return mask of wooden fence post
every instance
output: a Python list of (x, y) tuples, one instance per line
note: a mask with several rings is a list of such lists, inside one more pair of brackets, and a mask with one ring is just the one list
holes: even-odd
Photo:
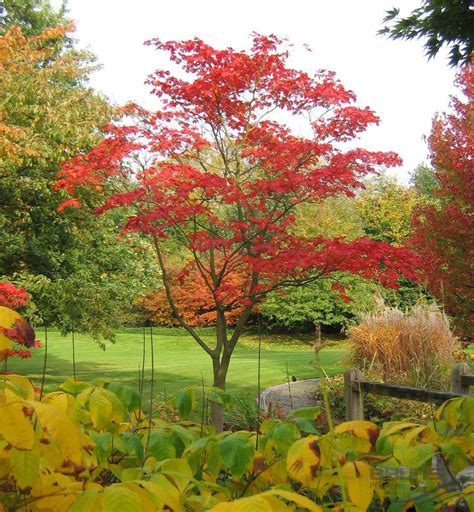
[(451, 384), (452, 392), (462, 395), (469, 395), (469, 385), (464, 385), (461, 380), (461, 376), (468, 375), (470, 370), (468, 365), (464, 363), (458, 363), (453, 367), (452, 372), (452, 382)]
[(346, 408), (346, 421), (358, 420), (362, 420), (364, 416), (363, 411), (363, 406), (362, 393), (352, 387), (355, 380), (362, 380), (363, 375), (357, 368), (350, 368), (344, 371), (345, 406)]

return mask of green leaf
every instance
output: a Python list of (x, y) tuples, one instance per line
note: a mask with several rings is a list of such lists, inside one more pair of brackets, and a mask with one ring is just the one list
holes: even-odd
[(272, 429), (268, 432), (267, 436), (273, 440), (276, 448), (281, 454), (286, 454), (291, 445), (298, 439), (301, 437), (299, 432), (295, 425), (292, 423), (284, 421), (278, 421)]
[(12, 448), (10, 459), (10, 463), (13, 475), (15, 477), (18, 487), (23, 489), (24, 488), (33, 486), (34, 483), (38, 475), (39, 469), (39, 455), (35, 452), (24, 450), (19, 450)]
[(68, 508), (68, 512), (96, 512), (98, 509), (97, 504), (97, 500), (99, 493), (99, 491), (95, 489), (89, 489), (80, 493), (72, 505)]
[(404, 465), (410, 468), (416, 468), (421, 466), (427, 462), (431, 460), (435, 452), (434, 448), (432, 444), (419, 444), (421, 445), (411, 446), (403, 453), (400, 461), (402, 465)]
[(141, 437), (139, 435), (129, 432), (122, 432), (121, 436), (125, 445), (127, 453), (130, 454), (134, 450), (139, 464), (142, 464), (144, 456), (144, 450)]
[(300, 417), (294, 417), (296, 418), (292, 418), (292, 420), (301, 432), (312, 434), (318, 434), (321, 432), (315, 427), (314, 422), (314, 421), (308, 418)]
[(93, 437), (93, 439), (96, 445), (95, 450), (96, 455), (101, 463), (105, 463), (111, 454), (112, 446), (112, 435), (109, 431), (104, 433), (98, 434)]
[(317, 406), (315, 407), (309, 407), (299, 408), (291, 410), (287, 416), (287, 418), (307, 418), (313, 420), (317, 419), (321, 413), (321, 407)]
[(417, 512), (436, 512), (437, 508), (434, 503), (435, 495), (428, 496), (426, 494), (413, 498), (413, 503), (415, 507)]
[(440, 444), (441, 451), (447, 457), (450, 468), (453, 473), (457, 473), (466, 467), (469, 461), (469, 459), (462, 449), (457, 445), (451, 442)]
[(378, 437), (376, 444), (376, 453), (380, 455), (391, 455), (393, 451), (393, 447), (389, 437), (387, 436), (382, 435)]
[(120, 478), (122, 482), (126, 482), (130, 481), (139, 480), (142, 476), (142, 469), (137, 467), (135, 468), (127, 468), (123, 469), (120, 475)]
[(151, 432), (148, 451), (157, 461), (168, 459), (176, 457), (176, 450), (172, 440), (172, 435), (168, 432), (161, 430)]
[(132, 388), (121, 384), (116, 382), (112, 382), (107, 385), (106, 389), (115, 394), (121, 402), (126, 410), (132, 412), (138, 409), (140, 405), (140, 397), (138, 393)]
[(178, 391), (175, 396), (175, 405), (179, 412), (182, 418), (186, 419), (190, 414), (192, 412), (194, 400), (194, 394), (192, 388), (185, 388), (185, 389)]
[[(181, 458), (176, 458), (174, 459), (168, 459), (161, 462), (158, 465), (163, 475), (166, 475), (172, 479), (176, 488), (177, 488), (182, 494), (194, 476), (191, 468), (186, 460)], [(152, 480), (156, 480), (153, 477)]]
[(230, 394), (224, 391), (217, 388), (209, 388), (208, 391), (206, 398), (210, 401), (222, 405), (226, 406), (230, 405), (232, 400)]
[(474, 429), (474, 396), (464, 398), (461, 406), (462, 416), (463, 422), (462, 420), (462, 425), (466, 428), (469, 426)]
[(92, 387), (90, 383), (78, 380), (69, 380), (58, 386), (65, 391), (74, 395), (77, 395), (86, 389)]
[(243, 475), (243, 474), (250, 465), (253, 459), (255, 452), (254, 443), (247, 437), (239, 433), (229, 435), (219, 442), (220, 453), (223, 463), (227, 466), (234, 476), (238, 477)]

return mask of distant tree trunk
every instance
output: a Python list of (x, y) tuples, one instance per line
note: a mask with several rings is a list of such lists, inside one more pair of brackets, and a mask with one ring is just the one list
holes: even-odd
[(319, 323), (315, 323), (315, 343), (321, 343), (321, 324)]
[[(222, 357), (217, 357), (212, 359), (213, 365), (213, 386), (225, 390), (227, 374), (231, 357), (231, 353), (224, 350)], [(224, 423), (224, 407), (218, 403), (211, 402), (211, 421), (213, 425), (218, 433), (223, 431)]]
[[(224, 312), (221, 310), (217, 312), (216, 325), (216, 346), (215, 351), (212, 357), (213, 369), (213, 386), (224, 390), (231, 357), (234, 345), (231, 344), (227, 337), (227, 324)], [(224, 406), (211, 402), (211, 421), (217, 432), (222, 432), (224, 423)]]
[(321, 332), (321, 325), (320, 323), (316, 323), (314, 324), (315, 328), (315, 338), (313, 347), (316, 353), (318, 353), (321, 348), (322, 339)]

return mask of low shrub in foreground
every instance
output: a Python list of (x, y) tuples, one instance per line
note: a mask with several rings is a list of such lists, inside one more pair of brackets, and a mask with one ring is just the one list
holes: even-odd
[[(474, 459), (474, 396), (449, 400), (436, 412), (433, 422), (389, 422), (380, 427), (369, 421), (343, 422), (322, 435), (315, 426), (319, 408), (297, 409), (286, 419), (270, 419), (261, 423), (259, 435), (248, 431), (215, 433), (211, 427), (188, 419), (199, 405), (197, 388), (186, 388), (164, 407), (155, 408), (156, 416), (151, 419), (140, 408), (141, 397), (130, 388), (116, 383), (69, 381), (41, 399), (28, 379), (14, 375), (2, 375), (0, 379), (0, 511), (70, 512), (201, 511), (323, 511), (408, 510), (410, 506), (418, 510), (432, 510), (446, 505), (453, 506), (464, 501), (474, 507), (474, 485), (466, 485), (461, 481), (445, 481), (431, 469), (433, 456), (439, 455), (449, 475), (455, 475)], [(201, 387), (206, 399), (232, 407), (231, 397), (217, 389)]]

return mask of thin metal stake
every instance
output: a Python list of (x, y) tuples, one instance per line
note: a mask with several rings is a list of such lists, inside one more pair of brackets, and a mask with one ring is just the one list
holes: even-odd
[(257, 412), (256, 435), (256, 449), (258, 450), (259, 443), (260, 427), (261, 403), (261, 352), (262, 336), (261, 329), (260, 314), (257, 314), (258, 326), (258, 357), (257, 380)]
[(44, 328), (44, 337), (45, 349), (44, 356), (43, 369), (41, 385), (40, 390), (40, 396), (39, 400), (41, 401), (42, 399), (44, 389), (47, 364), (48, 341), (48, 333), (47, 326), (45, 323)]
[(73, 375), (73, 379), (76, 380), (76, 368), (75, 349), (75, 337), (74, 326), (72, 323), (72, 349)]

